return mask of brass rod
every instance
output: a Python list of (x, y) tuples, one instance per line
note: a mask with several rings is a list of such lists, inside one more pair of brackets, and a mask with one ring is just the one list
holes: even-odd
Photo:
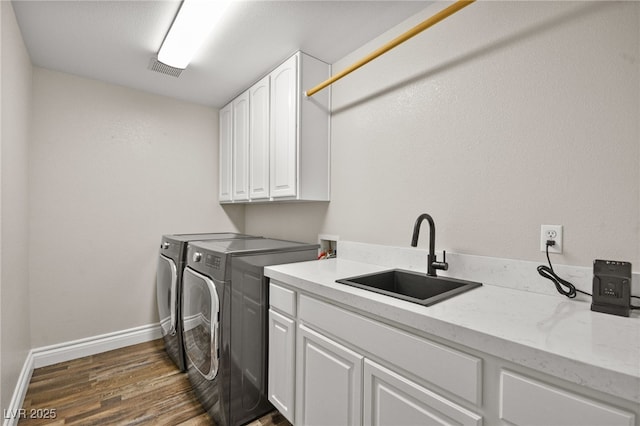
[(476, 0), (458, 0), (458, 1), (439, 12), (387, 43), (365, 57), (321, 83), (305, 92), (306, 96), (311, 96), (354, 71), (402, 43), (446, 18), (474, 2)]

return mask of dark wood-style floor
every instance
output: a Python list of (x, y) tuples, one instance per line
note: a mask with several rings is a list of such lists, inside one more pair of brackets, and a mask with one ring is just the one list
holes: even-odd
[[(20, 418), (19, 426), (42, 425), (180, 425), (186, 426), (209, 425), (214, 424), (195, 398), (186, 374), (179, 371), (165, 352), (162, 339), (36, 369), (31, 379), (23, 406), (27, 418)], [(253, 426), (291, 426), (278, 412), (273, 412), (249, 424)], [(28, 418), (41, 417), (55, 412), (55, 418)]]

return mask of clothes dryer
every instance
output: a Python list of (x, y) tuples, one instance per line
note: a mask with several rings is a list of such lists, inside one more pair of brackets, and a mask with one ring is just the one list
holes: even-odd
[(226, 240), (250, 238), (260, 238), (237, 233), (204, 233), (200, 234), (186, 234), (164, 235), (161, 242), (157, 267), (156, 286), (157, 305), (161, 328), (166, 350), (172, 360), (181, 371), (186, 371), (186, 367), (182, 334), (181, 314), (182, 280), (182, 273), (185, 266), (185, 259), (188, 243), (195, 241), (216, 240)]
[(270, 239), (246, 240), (198, 242), (188, 245), (187, 266), (184, 270), (183, 287), (182, 315), (188, 376), (197, 397), (218, 426), (245, 424), (274, 409), (267, 399), (268, 279), (264, 275), (264, 266), (313, 260), (317, 259), (317, 245)]

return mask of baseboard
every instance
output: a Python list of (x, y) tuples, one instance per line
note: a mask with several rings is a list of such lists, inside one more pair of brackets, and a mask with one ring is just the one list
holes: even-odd
[(120, 331), (48, 346), (33, 349), (29, 351), (16, 385), (9, 407), (3, 411), (3, 426), (12, 426), (17, 425), (29, 383), (34, 369), (50, 365), (129, 346), (161, 338), (162, 334), (159, 324), (151, 324)]
[(34, 368), (33, 350), (30, 350), (24, 363), (8, 408), (3, 410), (3, 426), (12, 426), (17, 425), (21, 415), (20, 409), (22, 408), (24, 400), (27, 390)]
[(96, 336), (44, 347), (33, 349), (34, 361), (34, 368), (42, 367), (116, 349), (161, 338), (161, 332), (158, 324), (152, 324)]

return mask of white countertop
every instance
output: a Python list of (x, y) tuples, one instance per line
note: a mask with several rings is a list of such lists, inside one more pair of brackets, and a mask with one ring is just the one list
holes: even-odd
[(635, 310), (629, 318), (593, 312), (590, 309), (590, 302), (574, 300), (491, 285), (485, 285), (431, 306), (427, 307), (337, 283), (334, 280), (393, 268), (341, 259), (330, 259), (267, 267), (264, 275), (307, 292), (334, 301), (340, 305), (352, 307), (359, 311), (469, 347), (571, 382), (632, 401), (640, 403), (640, 313)]

